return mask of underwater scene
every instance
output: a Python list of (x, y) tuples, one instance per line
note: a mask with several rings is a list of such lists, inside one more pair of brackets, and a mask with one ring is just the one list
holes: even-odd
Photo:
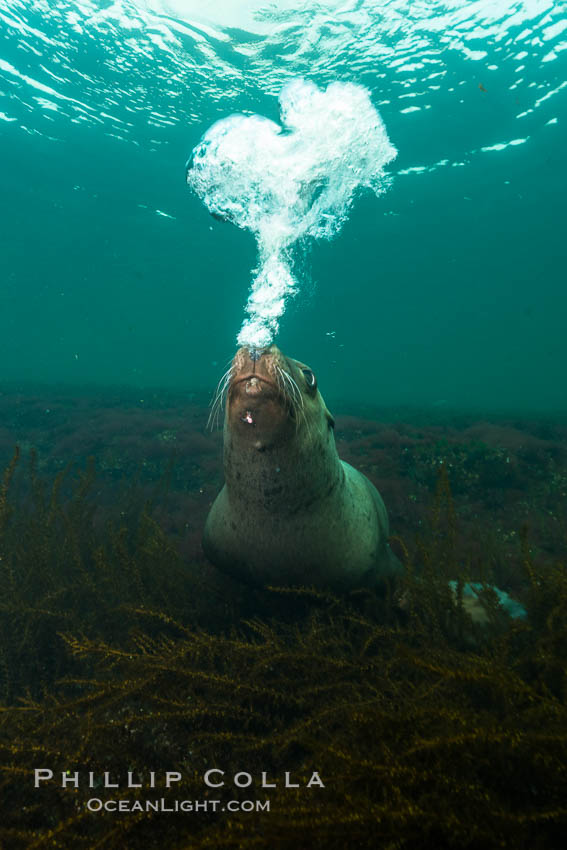
[(275, 0), (0, 0), (0, 269), (0, 848), (365, 850), (559, 849), (567, 829), (567, 213), (567, 3), (550, 0)]

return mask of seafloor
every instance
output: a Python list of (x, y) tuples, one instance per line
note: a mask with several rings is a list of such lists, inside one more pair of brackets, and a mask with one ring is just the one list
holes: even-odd
[[(0, 397), (0, 463), (6, 471), (0, 490), (0, 736), (2, 812), (0, 847), (231, 847), (555, 848), (567, 824), (567, 577), (567, 421), (565, 417), (477, 416), (448, 411), (364, 410), (336, 416), (339, 455), (365, 473), (379, 487), (389, 512), (393, 547), (406, 566), (404, 585), (379, 598), (368, 592), (340, 598), (304, 589), (247, 590), (216, 572), (202, 554), (200, 539), (207, 511), (222, 483), (221, 434), (207, 431), (207, 400), (172, 393), (3, 387)], [(149, 799), (271, 799), (270, 813), (89, 812), (84, 805), (92, 797), (143, 802)], [(490, 581), (523, 601), (528, 620), (509, 623), (487, 591), (487, 628), (479, 632), (447, 590), (450, 579)], [(122, 776), (178, 770), (184, 777), (175, 790), (124, 787), (111, 791), (99, 787), (106, 769)], [(94, 788), (32, 787), (35, 767), (95, 773)], [(201, 783), (205, 767), (252, 773), (256, 785), (210, 790)], [(301, 786), (314, 770), (326, 780), (324, 790)], [(286, 770), (303, 778), (298, 789), (282, 788)], [(279, 780), (275, 791), (259, 787), (262, 770)]]
[[(513, 587), (520, 529), (527, 527), (531, 547), (547, 561), (565, 557), (567, 510), (567, 417), (477, 416), (444, 410), (364, 409), (359, 417), (345, 411), (336, 416), (336, 440), (340, 456), (366, 474), (380, 490), (389, 512), (391, 532), (411, 546), (430, 513), (441, 464), (445, 464), (458, 521), (458, 533), (463, 545), (463, 557), (468, 561), (496, 559), (501, 570), (511, 562), (503, 581)], [(37, 456), (37, 471), (48, 482), (70, 463), (75, 474), (93, 460), (96, 472), (96, 501), (101, 514), (113, 511), (128, 492), (151, 497), (158, 485), (161, 494), (154, 500), (153, 515), (187, 560), (205, 564), (199, 541), (207, 512), (223, 481), (221, 431), (207, 429), (208, 407), (206, 398), (128, 389), (113, 392), (19, 391), (5, 388), (0, 394), (0, 467), (8, 465), (17, 444), (24, 464), (33, 450)]]

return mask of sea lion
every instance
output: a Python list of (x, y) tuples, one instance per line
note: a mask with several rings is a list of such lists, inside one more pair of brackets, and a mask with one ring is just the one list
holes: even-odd
[(380, 494), (365, 476), (338, 457), (334, 435), (334, 421), (318, 389), (314, 372), (305, 364), (286, 356), (274, 345), (261, 351), (239, 348), (223, 385), (228, 384), (224, 430), (224, 459), (225, 485), (211, 507), (204, 530), (203, 548), (211, 562), (236, 578), (259, 585), (303, 585), (342, 590), (379, 584), (402, 569), (388, 545), (389, 520)]

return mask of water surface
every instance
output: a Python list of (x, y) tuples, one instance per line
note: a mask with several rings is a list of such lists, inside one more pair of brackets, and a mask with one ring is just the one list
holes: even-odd
[(283, 316), (278, 341), (283, 350), (312, 364), (327, 397), (356, 402), (553, 412), (567, 408), (564, 377), (566, 359), (565, 228), (565, 4), (549, 2), (329, 2), (114, 2), (1, 0), (0, 137), (2, 160), (0, 380), (212, 389), (233, 351), (257, 257), (252, 235), (214, 219), (184, 183), (185, 158), (211, 123), (236, 111), (279, 119), (278, 94), (287, 81), (302, 76), (323, 88), (336, 80), (366, 86), (399, 155), (388, 168), (394, 183), (380, 198), (361, 190), (341, 233), (331, 241), (311, 241), (297, 261), (300, 291)]

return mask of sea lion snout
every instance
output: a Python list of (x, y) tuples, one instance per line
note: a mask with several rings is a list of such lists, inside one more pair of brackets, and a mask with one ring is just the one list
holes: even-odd
[(229, 405), (237, 398), (245, 397), (250, 398), (257, 397), (263, 400), (277, 400), (281, 395), (281, 402), (285, 400), (282, 391), (281, 383), (278, 379), (278, 369), (281, 370), (284, 358), (274, 345), (268, 349), (264, 349), (259, 353), (257, 349), (251, 350), (245, 347), (238, 350), (233, 360), (232, 369), (232, 375), (229, 385)]
[(278, 370), (285, 361), (278, 349), (274, 346), (261, 351), (240, 348), (233, 359), (232, 376), (229, 384), (227, 414), (235, 437), (251, 443), (256, 449), (264, 449), (285, 438), (285, 434), (290, 422), (290, 410), (278, 376)]
[(248, 375), (276, 382), (276, 365), (280, 363), (284, 360), (283, 356), (276, 346), (273, 345), (265, 349), (250, 349), (246, 347), (242, 347), (237, 351), (232, 364), (233, 377), (231, 383), (234, 384)]

